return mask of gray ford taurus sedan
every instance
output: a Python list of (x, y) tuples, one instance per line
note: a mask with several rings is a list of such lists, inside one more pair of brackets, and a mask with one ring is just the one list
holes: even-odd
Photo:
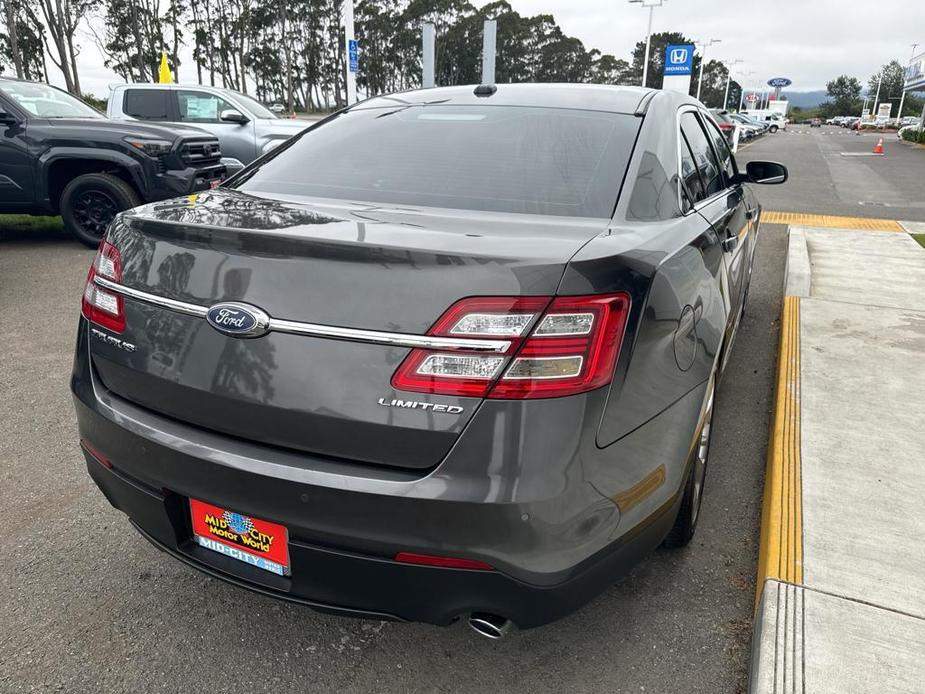
[(322, 121), (250, 165), (217, 190), (129, 210), (115, 219), (90, 270), (83, 300), (72, 383), (81, 442), (90, 474), (110, 501), (155, 546), (206, 573), (254, 590), (337, 614), (449, 624), (462, 617), (488, 637), (553, 621), (582, 606), (656, 545), (684, 546), (696, 528), (709, 450), (713, 397), (746, 302), (761, 209), (748, 183), (781, 183), (788, 174), (779, 163), (752, 162), (740, 172), (719, 128), (702, 104), (679, 94), (625, 87), (526, 84), (432, 89), (370, 99)]

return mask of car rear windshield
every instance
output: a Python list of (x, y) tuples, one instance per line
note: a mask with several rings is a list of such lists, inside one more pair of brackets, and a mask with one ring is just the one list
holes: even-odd
[(234, 187), (260, 194), (287, 194), (368, 202), (547, 215), (610, 218), (640, 123), (635, 117), (623, 114), (552, 108), (497, 106), (397, 105), (393, 108), (354, 109), (300, 136), (261, 165), (243, 173)]

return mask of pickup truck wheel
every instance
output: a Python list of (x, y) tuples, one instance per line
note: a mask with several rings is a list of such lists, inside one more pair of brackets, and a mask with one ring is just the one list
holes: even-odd
[(772, 133), (776, 133), (778, 130), (778, 126), (776, 125), (771, 125), (770, 128), (770, 132)]
[(115, 216), (119, 212), (140, 205), (140, 200), (136, 192), (125, 181), (108, 174), (91, 173), (78, 176), (65, 187), (60, 200), (60, 209), (66, 227), (80, 242), (92, 247), (97, 247)]

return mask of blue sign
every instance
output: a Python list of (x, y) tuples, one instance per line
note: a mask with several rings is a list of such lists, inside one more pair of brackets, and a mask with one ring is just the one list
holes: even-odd
[(349, 71), (355, 74), (358, 70), (358, 50), (357, 41), (352, 39), (348, 41)]
[(768, 80), (767, 84), (772, 87), (779, 88), (789, 87), (792, 83), (791, 79), (779, 77)]
[(921, 90), (925, 85), (925, 54), (921, 54), (912, 59), (910, 65), (906, 68), (905, 75), (905, 83), (904, 87), (905, 91), (910, 91)]
[(665, 54), (664, 75), (683, 76), (688, 76), (692, 74), (694, 47), (693, 45), (667, 45)]

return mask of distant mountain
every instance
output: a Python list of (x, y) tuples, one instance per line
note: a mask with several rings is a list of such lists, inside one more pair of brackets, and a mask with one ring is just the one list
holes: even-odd
[(788, 91), (782, 95), (789, 99), (791, 106), (796, 106), (802, 108), (814, 108), (828, 99), (827, 94), (825, 90), (818, 90), (816, 91), (803, 91), (805, 92)]

